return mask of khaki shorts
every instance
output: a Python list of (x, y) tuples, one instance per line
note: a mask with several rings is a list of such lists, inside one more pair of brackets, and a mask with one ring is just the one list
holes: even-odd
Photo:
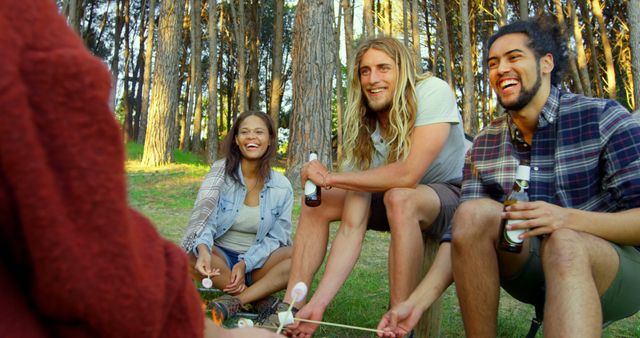
[[(431, 227), (423, 232), (423, 236), (431, 236), (440, 238), (450, 226), (451, 220), (459, 203), (460, 189), (459, 185), (447, 183), (434, 183), (426, 185), (435, 191), (439, 198), (441, 206), (440, 211), (437, 217), (434, 221)], [(372, 193), (370, 212), (367, 229), (379, 231), (390, 231), (390, 227), (387, 219), (386, 210), (384, 203), (384, 192)]]
[[(618, 254), (620, 260), (619, 269), (609, 288), (600, 298), (603, 315), (603, 324), (607, 325), (612, 322), (635, 314), (640, 308), (640, 293), (637, 288), (640, 283), (640, 251), (634, 247), (628, 246), (620, 246), (611, 242), (610, 244)], [(513, 297), (523, 302), (538, 306), (544, 306), (545, 289), (544, 274), (540, 257), (540, 239), (534, 236), (529, 243), (530, 254), (522, 269), (516, 276), (506, 279), (501, 279), (501, 285)]]

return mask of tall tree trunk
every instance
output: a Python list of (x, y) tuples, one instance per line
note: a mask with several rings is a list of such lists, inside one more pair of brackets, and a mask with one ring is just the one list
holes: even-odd
[(67, 17), (69, 26), (77, 33), (79, 34), (80, 32), (80, 21), (79, 8), (82, 4), (82, 0), (69, 0), (68, 4), (68, 15)]
[(469, 7), (468, 0), (461, 0), (460, 5), (462, 38), (463, 60), (464, 97), (463, 112), (464, 128), (467, 133), (473, 134), (478, 127), (478, 121), (476, 113), (474, 75), (471, 57), (472, 53), (471, 48), (470, 27), (471, 23), (469, 19)]
[(391, 0), (385, 0), (384, 3), (384, 28), (385, 34), (389, 35), (393, 35), (392, 26), (392, 5)]
[(506, 25), (507, 21), (507, 5), (506, 0), (497, 0), (495, 4), (495, 16), (499, 27)]
[(416, 65), (418, 72), (422, 72), (423, 69), (422, 64), (421, 50), (420, 37), (420, 30), (418, 22), (418, 0), (412, 0), (411, 7), (412, 44), (413, 50), (415, 57), (416, 61)]
[(574, 35), (576, 46), (576, 59), (578, 70), (582, 84), (582, 86), (585, 95), (592, 96), (591, 83), (588, 70), (586, 56), (584, 48), (584, 43), (582, 35), (582, 30), (578, 21), (575, 4), (574, 5), (573, 0), (567, 0), (567, 5), (572, 23)]
[(142, 161), (143, 165), (154, 166), (166, 164), (173, 161), (173, 143), (171, 137), (178, 101), (178, 93), (177, 89), (180, 39), (182, 35), (182, 23), (184, 12), (184, 1), (161, 1), (160, 20), (158, 30), (158, 50), (154, 72), (154, 82), (149, 113), (149, 120)]
[[(575, 92), (583, 94), (584, 92), (579, 74), (577, 69), (575, 57), (572, 50), (569, 50), (567, 54), (568, 58), (568, 64), (571, 77), (573, 81), (573, 87)], [(571, 41), (568, 27), (565, 21), (564, 12), (562, 5), (560, 0), (553, 0), (556, 8), (556, 16), (558, 20), (559, 25), (568, 33), (565, 36), (567, 45), (570, 45)]]
[[(337, 123), (336, 130), (337, 134), (336, 139), (337, 160), (339, 162), (342, 157), (342, 150), (343, 136), (342, 132), (343, 128), (343, 119), (344, 105), (342, 81), (342, 64), (340, 58), (340, 52), (335, 53), (336, 96), (336, 119)], [(335, 36), (335, 45), (338, 51), (340, 48), (340, 40), (342, 7), (339, 7), (336, 25)]]
[(241, 113), (247, 111), (248, 105), (248, 99), (246, 89), (247, 67), (245, 53), (245, 26), (244, 1), (240, 0), (238, 2), (238, 9), (235, 8), (235, 4), (231, 1), (230, 5), (234, 27), (234, 33), (237, 49), (236, 53), (238, 77), (237, 82), (238, 109)]
[(201, 136), (202, 109), (202, 43), (201, 20), (201, 15), (202, 5), (201, 0), (191, 0), (191, 53), (192, 57), (191, 68), (192, 73), (190, 86), (192, 90), (193, 124), (193, 130), (192, 149), (195, 153), (200, 152), (202, 147), (200, 138)]
[(142, 94), (142, 104), (140, 114), (141, 114), (140, 123), (140, 127), (137, 140), (139, 144), (144, 144), (146, 134), (149, 104), (149, 97), (151, 85), (151, 81), (152, 59), (154, 42), (155, 24), (155, 8), (156, 0), (150, 0), (149, 7), (147, 37), (145, 49), (144, 76)]
[(351, 61), (351, 56), (353, 48), (353, 7), (350, 3), (351, 0), (342, 0), (342, 6), (344, 10), (345, 38), (344, 37), (345, 45), (345, 52), (347, 60), (347, 66)]
[(123, 133), (123, 140), (127, 142), (132, 139), (133, 129), (133, 114), (130, 96), (131, 77), (129, 70), (131, 62), (131, 55), (132, 57), (130, 42), (130, 4), (129, 0), (124, 0), (124, 12), (125, 34), (124, 67), (123, 71), (124, 75), (122, 100), (124, 109), (123, 114), (124, 114)]
[(112, 60), (111, 64), (112, 80), (112, 101), (113, 107), (114, 111), (117, 106), (117, 94), (119, 71), (119, 59), (121, 35), (122, 28), (124, 21), (122, 14), (124, 4), (124, 0), (116, 0), (115, 4), (116, 4), (115, 33), (114, 31), (114, 51)]
[(592, 73), (591, 76), (592, 81), (595, 85), (595, 96), (599, 97), (603, 97), (603, 90), (601, 80), (600, 71), (600, 67), (598, 61), (598, 53), (595, 44), (596, 44), (595, 40), (593, 36), (592, 27), (594, 27), (590, 16), (590, 11), (586, 0), (578, 0), (578, 4), (580, 8), (581, 16), (585, 24), (585, 31), (587, 35), (585, 40), (588, 45), (591, 54), (590, 58), (591, 68)]
[(632, 63), (631, 63), (633, 78), (633, 85), (634, 107), (631, 109), (640, 110), (640, 0), (629, 0), (627, 4), (628, 12), (627, 22), (629, 23), (630, 37), (631, 59)]
[(364, 36), (367, 37), (375, 35), (374, 28), (374, 18), (373, 13), (372, 0), (363, 0), (363, 14)]
[(142, 0), (140, 5), (140, 14), (138, 38), (138, 53), (136, 59), (136, 64), (134, 73), (135, 95), (135, 110), (136, 112), (134, 122), (133, 141), (136, 142), (139, 136), (140, 129), (142, 101), (142, 90), (144, 71), (144, 48), (145, 42), (144, 37), (146, 29), (145, 25), (147, 18), (145, 7), (146, 7), (146, 0)]
[[(316, 1), (300, 0), (296, 9), (295, 24), (296, 29), (293, 38), (293, 90), (292, 115), (290, 125), (289, 155), (296, 154), (302, 156), (287, 156), (287, 171), (290, 181), (297, 186), (299, 185), (299, 171), (306, 158), (303, 154), (308, 154), (310, 150), (317, 150), (319, 155), (318, 159), (328, 167), (332, 169), (331, 154), (331, 107), (333, 67), (335, 67), (335, 51), (333, 29), (333, 1)], [(322, 68), (322, 72), (315, 71)]]
[(607, 28), (605, 24), (604, 18), (600, 4), (600, 0), (592, 0), (592, 8), (594, 16), (597, 20), (600, 32), (601, 43), (605, 56), (606, 64), (607, 86), (607, 90), (609, 98), (616, 99), (617, 95), (615, 72), (613, 61), (612, 48), (607, 33)]
[(273, 121), (277, 133), (279, 126), (279, 121), (281, 105), (281, 100), (284, 89), (284, 83), (282, 79), (283, 44), (284, 24), (284, 0), (275, 0), (275, 8), (276, 8), (274, 20), (274, 36), (272, 48), (272, 70), (270, 88), (270, 92), (269, 113)]
[(446, 13), (444, 0), (438, 0), (438, 8), (440, 20), (440, 26), (441, 40), (443, 45), (443, 49), (445, 58), (444, 63), (446, 75), (446, 80), (449, 84), (453, 91), (455, 89), (453, 80), (452, 63), (452, 59), (450, 51), (449, 35), (448, 30), (447, 17)]
[(408, 47), (409, 45), (409, 39), (408, 8), (408, 0), (403, 0), (402, 3), (402, 9), (403, 17), (402, 15), (403, 21), (403, 39), (404, 45)]
[(521, 19), (527, 19), (529, 15), (528, 5), (528, 0), (519, 0), (519, 14)]
[(261, 28), (260, 18), (258, 14), (258, 0), (250, 1), (250, 12), (248, 25), (249, 29), (247, 38), (249, 55), (248, 62), (248, 74), (247, 76), (249, 80), (248, 87), (248, 96), (249, 110), (259, 110), (260, 87), (259, 76), (259, 33)]
[(208, 0), (208, 31), (209, 53), (209, 68), (208, 91), (208, 107), (207, 149), (207, 163), (212, 164), (217, 158), (218, 140), (217, 117), (217, 103), (218, 89), (217, 85), (218, 73), (217, 50), (218, 46), (217, 35), (217, 0)]

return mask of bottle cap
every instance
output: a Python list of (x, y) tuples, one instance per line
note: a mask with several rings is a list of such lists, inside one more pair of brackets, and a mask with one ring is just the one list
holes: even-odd
[(523, 165), (519, 165), (516, 172), (516, 179), (519, 180), (524, 180), (529, 181), (530, 179), (530, 166)]

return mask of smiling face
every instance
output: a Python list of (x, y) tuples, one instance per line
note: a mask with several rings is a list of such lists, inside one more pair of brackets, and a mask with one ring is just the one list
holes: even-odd
[(267, 126), (263, 120), (256, 116), (249, 116), (241, 122), (238, 132), (235, 138), (235, 141), (239, 148), (243, 158), (249, 160), (258, 160), (265, 154), (270, 144), (269, 131)]
[(362, 91), (366, 99), (368, 107), (375, 112), (388, 112), (391, 106), (396, 87), (398, 76), (398, 67), (395, 61), (383, 51), (371, 48), (364, 53), (359, 63), (359, 74)]
[[(548, 56), (538, 59), (531, 48), (527, 44), (529, 40), (528, 36), (523, 33), (505, 34), (494, 41), (489, 51), (488, 66), (491, 85), (495, 92), (501, 105), (508, 110), (518, 111), (527, 106), (538, 94), (543, 83), (543, 77), (548, 67)], [(545, 67), (541, 72), (541, 61)]]

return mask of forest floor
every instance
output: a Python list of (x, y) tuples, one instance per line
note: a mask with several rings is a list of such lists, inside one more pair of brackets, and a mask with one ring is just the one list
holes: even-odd
[[(176, 164), (151, 169), (143, 167), (140, 162), (143, 146), (135, 144), (127, 144), (128, 159), (126, 166), (130, 204), (153, 221), (162, 236), (176, 243), (179, 242), (185, 229), (200, 185), (209, 168), (197, 156), (186, 153), (176, 152)], [(325, 321), (371, 328), (375, 328), (388, 307), (388, 289), (387, 262), (389, 233), (367, 231), (361, 255), (354, 269), (336, 297), (327, 309), (324, 317)], [(502, 291), (500, 298), (500, 308), (498, 320), (498, 337), (522, 337), (526, 335), (534, 312), (533, 307), (518, 302)], [(441, 337), (464, 337), (464, 333), (460, 311), (454, 287), (452, 285), (443, 296), (443, 317), (441, 325)], [(640, 337), (640, 313), (613, 324), (604, 330), (603, 337)], [(316, 333), (315, 337), (370, 337), (375, 336), (352, 330), (323, 326)], [(294, 205), (293, 225), (295, 230), (300, 208), (300, 201), (298, 197)], [(311, 288), (311, 293), (316, 286), (324, 270), (323, 265)], [(331, 238), (335, 235), (338, 223), (331, 225)], [(542, 337), (542, 327), (536, 337)]]

